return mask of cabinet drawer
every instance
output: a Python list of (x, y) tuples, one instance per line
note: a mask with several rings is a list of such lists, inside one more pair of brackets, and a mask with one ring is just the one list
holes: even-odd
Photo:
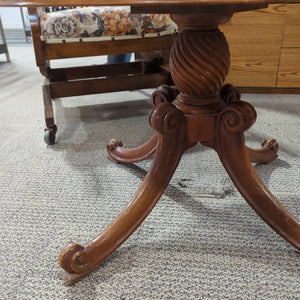
[(281, 54), (280, 64), (279, 68), (278, 77), (277, 87), (282, 87), (280, 88), (289, 87), (300, 87), (300, 48), (283, 48)]
[(284, 30), (283, 40), (282, 47), (286, 48), (289, 47), (300, 47), (300, 4), (289, 4), (291, 5), (287, 5), (286, 20)]
[(220, 27), (225, 34), (231, 51), (231, 67), (226, 81), (240, 87), (276, 87), (278, 69), (283, 33), (283, 28), (285, 20), (286, 5), (270, 5), (270, 8), (255, 11), (238, 13), (226, 24)]

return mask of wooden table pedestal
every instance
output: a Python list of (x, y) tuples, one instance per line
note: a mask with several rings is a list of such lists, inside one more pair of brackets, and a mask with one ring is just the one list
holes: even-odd
[(177, 88), (165, 87), (159, 88), (152, 96), (153, 109), (150, 115), (150, 123), (156, 133), (147, 143), (135, 149), (123, 149), (120, 142), (111, 141), (107, 147), (110, 157), (116, 161), (123, 162), (133, 162), (141, 160), (155, 152), (153, 162), (144, 180), (129, 203), (114, 221), (97, 237), (83, 246), (76, 243), (72, 243), (65, 247), (59, 256), (60, 274), (65, 281), (69, 284), (94, 269), (126, 240), (142, 222), (150, 212), (167, 186), (175, 170), (184, 151), (198, 142), (215, 150), (233, 182), (241, 194), (262, 219), (293, 246), (300, 250), (300, 224), (280, 203), (270, 192), (260, 179), (252, 166), (251, 162), (265, 163), (270, 162), (277, 157), (278, 144), (272, 139), (266, 141), (261, 149), (256, 150), (245, 147), (244, 131), (251, 127), (256, 119), (255, 109), (248, 103), (240, 100), (240, 96), (237, 90), (231, 85), (222, 86), (229, 69), (230, 61), (229, 47), (223, 34), (217, 27), (231, 18), (233, 12), (213, 9), (193, 14), (174, 14), (173, 18), (181, 29), (180, 33), (173, 47), (170, 60), (171, 73)]

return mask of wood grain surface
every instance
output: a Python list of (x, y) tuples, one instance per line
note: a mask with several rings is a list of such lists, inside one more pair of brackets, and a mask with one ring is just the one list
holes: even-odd
[(100, 5), (109, 6), (127, 5), (136, 6), (141, 6), (145, 7), (150, 6), (167, 6), (171, 8), (175, 5), (182, 5), (186, 6), (191, 5), (208, 5), (247, 4), (257, 4), (290, 3), (300, 3), (300, 0), (295, 0), (291, 1), (285, 0), (277, 1), (279, 0), (183, 0), (119, 0), (59, 0), (0, 0), (0, 6), (65, 6), (82, 6), (87, 5), (102, 6)]
[(221, 30), (224, 32), (229, 44), (231, 55), (231, 67), (226, 81), (238, 86), (249, 87), (275, 87), (276, 85), (281, 47), (281, 43), (283, 36), (283, 29), (285, 18), (286, 5), (276, 4), (278, 5), (270, 5), (269, 8), (255, 11), (238, 13), (234, 15), (232, 19), (226, 24), (221, 26)]
[(299, 31), (300, 25), (300, 4), (295, 4), (293, 5), (287, 5), (286, 19), (285, 26), (283, 41), (282, 45), (284, 48), (289, 47), (300, 47), (300, 29)]
[(281, 57), (279, 70), (278, 74), (278, 78), (277, 87), (283, 87), (287, 88), (296, 87), (300, 87), (300, 47), (298, 48), (283, 48), (281, 52)]

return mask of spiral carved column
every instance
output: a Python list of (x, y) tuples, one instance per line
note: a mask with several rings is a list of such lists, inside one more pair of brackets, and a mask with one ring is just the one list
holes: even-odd
[[(219, 31), (218, 27), (221, 23), (225, 23), (231, 18), (232, 14), (226, 15), (210, 13), (212, 14), (172, 15), (172, 17), (181, 30), (178, 37), (173, 46), (170, 57), (170, 67), (173, 80), (180, 93), (175, 104), (185, 111), (186, 106), (210, 106), (209, 111), (215, 111), (220, 109), (221, 101), (219, 96), (219, 92), (228, 73), (230, 64), (230, 54), (228, 45), (225, 37), (223, 33)], [(186, 111), (190, 114), (191, 108)], [(202, 114), (198, 112), (192, 114)]]
[(180, 15), (172, 16), (181, 29), (177, 39), (173, 46), (170, 57), (170, 68), (173, 80), (177, 88), (180, 92), (173, 104), (182, 111), (186, 117), (186, 141), (191, 144), (199, 141), (208, 144), (214, 139), (214, 128), (215, 118), (218, 112), (224, 107), (225, 103), (221, 99), (220, 92), (229, 69), (230, 63), (230, 54), (228, 45), (224, 34), (218, 29), (218, 25), (229, 20), (231, 15), (223, 17), (218, 15), (200, 16), (189, 15), (184, 17)]
[(222, 86), (229, 69), (230, 61), (230, 57), (228, 45), (224, 35), (217, 29), (208, 32), (204, 31), (185, 30), (180, 33), (177, 40), (174, 45), (171, 54), (170, 63), (173, 80), (181, 94), (179, 98), (186, 103), (193, 104), (199, 104), (199, 99), (207, 99), (214, 98)]

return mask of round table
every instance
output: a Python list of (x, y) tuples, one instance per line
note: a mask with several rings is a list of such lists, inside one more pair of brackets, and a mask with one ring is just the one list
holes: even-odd
[(241, 0), (104, 0), (59, 0), (20, 1), (0, 0), (0, 6), (12, 6), (16, 5), (31, 6), (130, 5), (133, 13), (171, 13), (174, 20), (179, 26), (180, 32), (171, 51), (170, 68), (175, 87), (164, 86), (157, 89), (152, 96), (153, 109), (148, 120), (156, 133), (146, 144), (134, 149), (123, 149), (121, 143), (113, 140), (108, 144), (107, 150), (113, 160), (121, 162), (133, 162), (141, 160), (155, 152), (152, 164), (144, 180), (128, 204), (111, 224), (94, 239), (84, 245), (71, 243), (64, 248), (59, 256), (60, 274), (65, 281), (70, 284), (94, 269), (129, 237), (148, 215), (167, 186), (185, 150), (199, 142), (215, 150), (233, 182), (241, 194), (258, 215), (280, 235), (296, 248), (300, 250), (300, 224), (280, 203), (265, 186), (253, 168), (251, 162), (265, 163), (270, 162), (277, 157), (278, 145), (274, 138), (264, 142), (261, 149), (254, 150), (245, 146), (244, 131), (250, 128), (256, 120), (256, 110), (248, 103), (241, 100), (239, 92), (231, 85), (223, 85), (230, 66), (230, 57), (229, 48), (224, 34), (218, 30), (218, 26), (228, 21), (235, 12), (265, 8), (271, 3), (281, 3), (285, 1)]

